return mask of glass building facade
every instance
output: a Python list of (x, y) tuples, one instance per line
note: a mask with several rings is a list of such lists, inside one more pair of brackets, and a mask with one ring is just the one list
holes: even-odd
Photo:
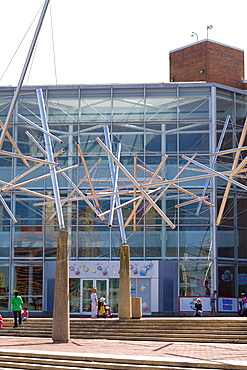
[[(79, 163), (79, 167), (69, 171), (68, 175), (76, 186), (80, 181), (80, 189), (85, 195), (89, 190), (88, 181), (76, 147), (79, 142), (96, 189), (104, 189), (110, 186), (110, 175), (107, 155), (95, 141), (98, 136), (104, 141), (103, 127), (108, 125), (114, 152), (119, 141), (122, 145), (120, 162), (133, 174), (134, 160), (154, 172), (166, 154), (168, 157), (160, 172), (161, 176), (169, 180), (174, 178), (188, 162), (183, 156), (195, 157), (198, 162), (210, 167), (226, 118), (230, 115), (230, 121), (220, 150), (237, 147), (247, 114), (247, 92), (211, 83), (168, 83), (168, 84), (48, 86), (42, 87), (50, 131), (63, 140), (63, 145), (53, 141), (53, 153), (65, 149), (58, 157), (59, 165), (62, 169)], [(237, 297), (240, 291), (247, 288), (247, 250), (245, 242), (247, 227), (247, 192), (232, 184), (220, 225), (216, 226), (217, 216), (227, 183), (225, 179), (218, 177), (211, 177), (206, 193), (208, 200), (214, 207), (204, 203), (198, 208), (198, 202), (182, 206), (184, 202), (192, 201), (190, 193), (200, 196), (205, 186), (206, 178), (199, 178), (206, 172), (192, 164), (179, 177), (193, 177), (188, 181), (169, 186), (157, 203), (176, 227), (172, 230), (153, 208), (146, 212), (147, 202), (143, 202), (136, 213), (136, 227), (131, 221), (125, 230), (130, 247), (132, 264), (155, 261), (157, 268), (155, 284), (147, 280), (132, 279), (133, 294), (145, 286), (150, 288), (150, 297), (155, 296), (158, 304), (153, 308), (150, 302), (147, 312), (176, 312), (178, 296), (207, 296), (210, 290), (216, 288), (221, 296)], [(14, 224), (1, 204), (0, 229), (1, 246), (0, 251), (0, 309), (10, 311), (10, 297), (14, 289), (18, 289), (30, 311), (52, 311), (57, 235), (59, 228), (54, 204), (36, 206), (45, 200), (35, 197), (35, 191), (52, 197), (52, 185), (49, 177), (43, 177), (25, 187), (29, 192), (15, 188), (10, 191), (4, 192), (4, 185), (26, 170), (21, 159), (0, 154), (1, 194), (19, 222)], [(85, 265), (92, 263), (104, 265), (119, 261), (119, 249), (121, 242), (117, 215), (111, 228), (97, 217), (83, 199), (63, 204), (65, 224), (69, 239), (70, 263)], [(43, 144), (43, 133), (29, 126), (20, 118), (19, 114), (40, 125), (40, 116), (35, 87), (26, 87), (21, 90), (15, 109), (9, 131), (23, 154), (44, 158), (37, 146), (27, 137), (26, 130)], [(89, 293), (95, 282), (93, 275), (83, 279), (75, 276), (70, 278), (71, 312), (85, 313), (90, 312)], [(106, 276), (96, 282), (99, 291), (107, 296), (113, 310), (117, 313), (118, 278)], [(0, 87), (0, 118), (4, 123), (14, 92), (14, 87)], [(235, 153), (219, 157), (214, 168), (221, 172), (231, 170)], [(62, 200), (67, 198), (73, 189), (64, 176), (59, 176), (59, 187)], [(48, 172), (41, 166), (24, 179), (41, 176)], [(111, 200), (104, 198), (99, 200), (102, 211), (109, 210)], [(132, 204), (123, 208), (123, 218), (127, 220), (133, 208)], [(6, 137), (2, 150), (13, 152), (11, 143)], [(139, 168), (136, 177), (151, 177)], [(121, 202), (128, 201), (131, 197), (122, 195)], [(239, 181), (246, 185), (244, 173)]]

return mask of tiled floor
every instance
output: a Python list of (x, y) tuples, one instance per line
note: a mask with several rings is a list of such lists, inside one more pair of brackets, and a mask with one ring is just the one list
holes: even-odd
[(8, 349), (18, 352), (18, 350), (33, 351), (45, 351), (69, 353), (102, 355), (125, 356), (135, 357), (145, 356), (155, 358), (165, 358), (170, 360), (192, 362), (205, 360), (211, 362), (217, 361), (223, 364), (230, 363), (238, 363), (247, 367), (247, 344), (236, 344), (196, 343), (158, 342), (136, 341), (90, 340), (80, 339), (72, 340), (68, 343), (53, 343), (52, 339), (48, 338), (12, 337), (6, 337), (2, 336), (0, 339), (0, 350)]

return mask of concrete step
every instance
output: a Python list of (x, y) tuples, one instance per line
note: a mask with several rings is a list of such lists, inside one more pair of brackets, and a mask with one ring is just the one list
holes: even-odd
[[(141, 326), (137, 326), (133, 323), (134, 324), (126, 326), (120, 325), (111, 324), (99, 325), (96, 324), (92, 325), (86, 325), (83, 323), (79, 323), (76, 325), (71, 325), (70, 328), (72, 332), (76, 332), (79, 329), (85, 331), (107, 331), (109, 332), (118, 330), (128, 332), (139, 332), (145, 329), (146, 332), (152, 332), (161, 333), (165, 331), (189, 332), (193, 333), (199, 330), (206, 332), (212, 332), (212, 326), (204, 326), (199, 324), (195, 326), (196, 325), (180, 326), (182, 327), (174, 326), (167, 326), (164, 322), (164, 324), (157, 327), (150, 327), (145, 325)], [(217, 327), (213, 326), (215, 332), (231, 332), (236, 334), (241, 333), (246, 334), (247, 330), (243, 324), (240, 326), (226, 326)], [(28, 324), (24, 324), (16, 329), (17, 330), (23, 329), (24, 330), (39, 330), (52, 331), (52, 323), (48, 326), (41, 322), (35, 325), (32, 323)], [(0, 329), (1, 331), (6, 330), (12, 330), (12, 326), (6, 326)]]
[[(96, 325), (88, 326), (81, 323), (76, 326), (70, 326), (71, 331), (76, 333), (81, 330), (83, 331), (98, 332), (113, 332), (117, 330), (119, 331), (131, 333), (135, 332), (139, 332), (143, 330), (150, 333), (154, 332), (158, 334), (159, 333), (168, 332), (195, 333), (200, 330), (206, 333), (212, 331), (212, 327), (207, 327), (199, 325), (195, 326), (191, 326), (175, 327), (166, 326), (165, 324), (157, 328), (155, 327), (147, 327), (144, 325), (141, 327), (136, 327), (135, 325), (127, 326), (129, 327), (114, 325)], [(38, 325), (28, 325), (24, 324), (15, 329), (12, 328), (12, 326), (6, 326), (0, 329), (0, 331), (27, 330), (42, 330), (47, 332), (52, 330), (52, 324), (48, 326), (44, 325), (41, 323)], [(226, 332), (232, 334), (247, 334), (247, 326), (235, 327), (221, 326), (223, 327), (213, 327), (214, 332)]]
[[(155, 328), (166, 327), (171, 327), (175, 328), (184, 327), (198, 327), (198, 325), (211, 328), (213, 323), (214, 327), (239, 327), (239, 328), (243, 327), (243, 321), (236, 320), (221, 320), (217, 321), (217, 318), (211, 320), (194, 318), (185, 320), (181, 318), (172, 321), (167, 318), (163, 318), (165, 319), (152, 321), (152, 319), (129, 320), (121, 321), (117, 319), (97, 319), (93, 320), (85, 319), (81, 319), (74, 321), (74, 319), (70, 319), (71, 328), (76, 327), (83, 323), (83, 326), (87, 326), (91, 327), (96, 326), (98, 327), (107, 325), (112, 326), (112, 325), (125, 327), (125, 328), (134, 326), (138, 328), (144, 325), (148, 328), (151, 327)], [(32, 318), (27, 321), (23, 322), (27, 327), (31, 325), (34, 326), (39, 326), (42, 322), (42, 326), (51, 327), (52, 325), (52, 319), (47, 320), (41, 319), (32, 319)], [(13, 320), (9, 319), (4, 319), (5, 324), (8, 326), (13, 326)]]
[(39, 370), (46, 369), (53, 370), (57, 369), (64, 370), (94, 369), (135, 370), (186, 370), (196, 370), (200, 369), (209, 370), (213, 369), (242, 370), (247, 370), (247, 365), (237, 364), (230, 364), (214, 362), (192, 360), (190, 363), (179, 360), (175, 361), (168, 360), (161, 358), (137, 357), (116, 356), (102, 355), (95, 356), (84, 354), (74, 354), (48, 353), (34, 352), (29, 353), (25, 351), (21, 351), (21, 353), (1, 350), (0, 353), (0, 369)]
[[(71, 338), (86, 339), (109, 339), (165, 341), (186, 341), (195, 340), (196, 334), (200, 333), (198, 341), (204, 342), (247, 343), (247, 332), (245, 318), (228, 319), (216, 318), (183, 318), (169, 319), (171, 318), (154, 319), (150, 318), (138, 320), (127, 320), (121, 321), (117, 319), (70, 319), (70, 331)], [(4, 319), (6, 326), (0, 328), (0, 335), (7, 336), (52, 337), (52, 319), (41, 319), (31, 318), (26, 321), (22, 325), (15, 329), (12, 328), (13, 323), (13, 319)]]

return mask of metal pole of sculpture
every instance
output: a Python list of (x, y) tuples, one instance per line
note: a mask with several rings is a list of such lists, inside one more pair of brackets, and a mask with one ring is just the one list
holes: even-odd
[[(218, 214), (217, 220), (216, 221), (216, 225), (220, 225), (223, 214), (226, 204), (230, 190), (231, 186), (231, 182), (229, 181), (227, 184), (222, 200)], [(241, 148), (242, 147), (246, 137), (247, 131), (247, 117), (243, 128), (238, 146), (238, 148)], [(232, 172), (236, 169), (241, 153), (242, 152), (237, 152), (232, 165)], [(231, 174), (230, 177), (231, 178), (235, 177)]]
[[(51, 177), (52, 184), (54, 195), (59, 224), (60, 229), (64, 229), (65, 228), (64, 221), (61, 204), (60, 199), (59, 187), (58, 184), (56, 171), (54, 167), (50, 166), (49, 166)], [(49, 128), (48, 125), (45, 111), (44, 106), (42, 91), (41, 89), (36, 89), (39, 107), (42, 123), (43, 129), (47, 132), (49, 132)], [(46, 146), (47, 157), (50, 161), (54, 160), (51, 142), (51, 138), (45, 133), (44, 132), (45, 148)]]
[[(121, 207), (117, 211), (118, 220), (121, 234), (122, 244), (120, 247), (120, 266), (119, 289), (119, 294), (118, 315), (119, 319), (129, 319), (132, 317), (131, 294), (130, 264), (130, 248), (127, 244), (126, 233), (125, 233), (123, 217)], [(108, 159), (112, 180), (113, 192), (117, 190), (118, 172), (119, 168), (115, 168), (112, 158), (108, 154)], [(118, 193), (111, 198), (111, 205), (109, 221), (109, 226), (112, 225), (115, 202), (117, 206), (121, 206), (120, 199)], [(106, 145), (109, 151), (112, 153), (112, 150), (108, 126), (104, 126), (104, 132), (106, 141)], [(118, 145), (117, 158), (120, 159), (120, 152), (122, 146)]]
[(139, 190), (153, 207), (160, 215), (171, 228), (173, 229), (176, 227), (175, 226), (164, 213), (150, 197), (142, 188), (137, 182), (134, 178), (127, 170), (108, 149), (105, 145), (100, 139), (101, 138), (95, 138), (96, 142), (100, 145), (113, 160), (120, 168), (124, 173), (130, 180)]
[[(230, 115), (228, 115), (225, 121), (224, 126), (219, 139), (218, 144), (216, 148), (215, 152), (218, 152), (219, 151), (223, 141), (230, 119)], [(206, 179), (206, 180), (202, 194), (202, 196), (203, 198), (206, 194), (207, 189), (209, 185), (210, 179), (211, 178)], [(214, 169), (215, 169), (216, 163), (217, 158), (215, 156), (212, 160), (211, 168)], [(202, 205), (202, 201), (200, 201), (197, 208), (196, 213), (196, 215), (198, 215), (200, 211)]]
[(58, 240), (56, 262), (56, 271), (55, 288), (54, 297), (53, 320), (53, 327), (52, 336), (53, 342), (68, 342), (70, 339), (70, 328), (69, 305), (69, 268), (68, 245), (68, 232), (61, 229), (58, 233)]
[(49, 3), (50, 0), (46, 0), (35, 32), (29, 51), (26, 60), (19, 80), (18, 85), (16, 89), (7, 115), (2, 133), (0, 139), (0, 149), (2, 148), (3, 144), (10, 122), (13, 113), (19, 94), (21, 88), (28, 68), (34, 49), (36, 44), (41, 27), (45, 16), (46, 11), (48, 7)]
[[(122, 242), (124, 244), (128, 243), (127, 242), (126, 236), (124, 228), (124, 224), (122, 212), (122, 209), (119, 208), (117, 211), (118, 220), (119, 224)], [(116, 175), (116, 171), (111, 155), (108, 155), (108, 159), (112, 182), (113, 188), (114, 186), (114, 181), (115, 177), (117, 179)], [(106, 147), (113, 156), (112, 151), (110, 139), (108, 126), (104, 126), (104, 132), (106, 143)], [(117, 197), (113, 197), (113, 200), (115, 199), (117, 206), (121, 205), (120, 204), (120, 199), (118, 195), (115, 196)], [(111, 207), (114, 207), (114, 205), (112, 200)]]

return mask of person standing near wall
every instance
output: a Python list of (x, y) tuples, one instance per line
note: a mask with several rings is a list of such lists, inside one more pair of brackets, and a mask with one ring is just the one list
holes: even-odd
[(22, 323), (22, 315), (21, 313), (22, 309), (23, 301), (17, 290), (14, 291), (14, 295), (11, 299), (12, 311), (13, 311), (14, 319), (14, 328), (18, 327), (18, 320), (17, 320), (19, 317), (19, 325), (23, 324)]
[(92, 303), (91, 304), (91, 318), (97, 318), (98, 310), (98, 301), (97, 292), (97, 288), (92, 288), (91, 299)]
[(241, 293), (241, 295), (239, 299), (238, 300), (239, 307), (238, 314), (240, 316), (244, 316), (244, 309), (245, 293), (246, 295), (245, 290), (242, 290)]
[(210, 301), (211, 311), (210, 316), (216, 315), (216, 306), (217, 296), (217, 292), (215, 289), (212, 294), (210, 296)]

